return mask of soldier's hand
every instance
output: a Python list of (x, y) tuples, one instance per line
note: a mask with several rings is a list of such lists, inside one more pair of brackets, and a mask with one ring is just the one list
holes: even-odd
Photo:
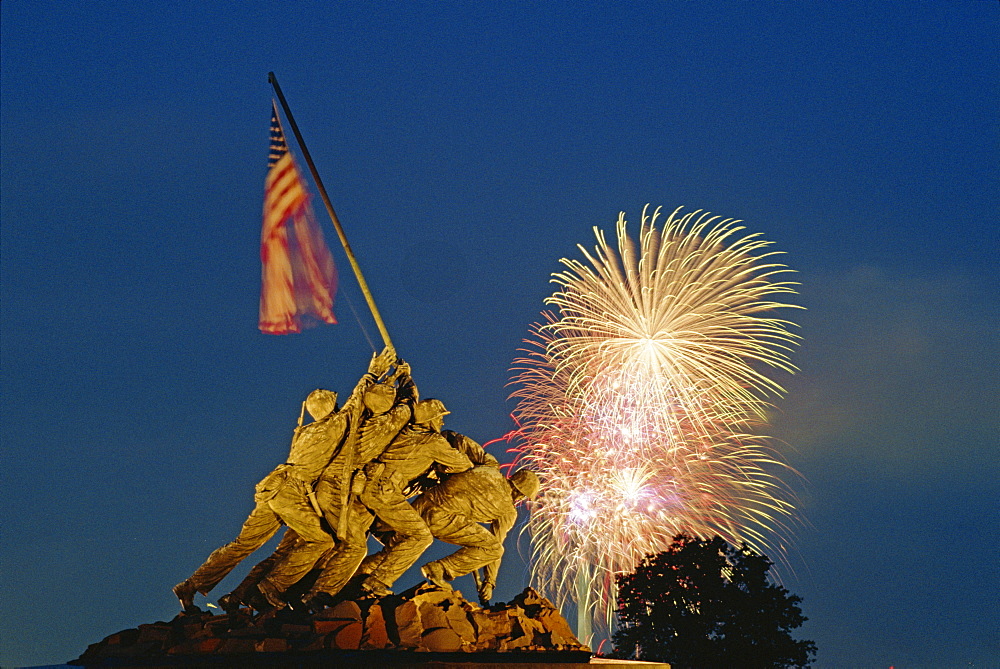
[(387, 372), (396, 359), (396, 354), (394, 348), (390, 346), (386, 346), (384, 350), (378, 355), (373, 358), (369, 366), (369, 372), (376, 376), (380, 376)]

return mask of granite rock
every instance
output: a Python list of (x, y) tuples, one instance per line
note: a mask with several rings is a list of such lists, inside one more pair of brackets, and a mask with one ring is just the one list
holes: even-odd
[(444, 590), (425, 582), (405, 592), (378, 600), (346, 601), (314, 614), (284, 611), (272, 616), (253, 617), (248, 610), (221, 615), (198, 611), (180, 614), (171, 621), (139, 625), (136, 629), (122, 630), (91, 646), (70, 664), (95, 667), (155, 664), (157, 658), (188, 658), (195, 662), (246, 656), (289, 657), (320, 652), (454, 654), (527, 654), (538, 657), (559, 654), (589, 657), (589, 648), (580, 643), (555, 605), (529, 587), (511, 601), (484, 608), (465, 599), (458, 590)]

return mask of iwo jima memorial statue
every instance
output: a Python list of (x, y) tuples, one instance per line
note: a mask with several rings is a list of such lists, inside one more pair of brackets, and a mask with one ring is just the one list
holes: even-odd
[[(587, 662), (591, 651), (578, 640), (554, 604), (530, 587), (509, 602), (490, 605), (507, 535), (517, 521), (517, 504), (538, 494), (539, 478), (526, 468), (505, 476), (497, 460), (470, 437), (442, 428), (447, 409), (439, 399), (420, 398), (408, 364), (398, 358), (273, 73), (269, 77), (297, 139), (386, 344), (342, 404), (336, 392), (317, 388), (305, 397), (287, 460), (256, 484), (254, 506), (235, 540), (215, 550), (190, 576), (172, 588), (183, 610), (172, 620), (126, 629), (90, 646), (73, 664), (88, 666), (375, 666), (432, 661), (479, 662)], [(333, 323), (332, 297), (335, 281), (332, 259), (309, 210), (305, 188), (287, 149), (275, 106), (272, 113), (271, 158), (263, 212), (261, 330), (277, 333), (296, 331), (302, 313)], [(245, 559), (284, 528), (284, 534), (274, 553), (253, 567), (233, 591), (220, 597), (221, 616), (195, 606), (195, 593), (208, 594)], [(460, 547), (454, 553), (420, 566), (425, 580), (395, 594), (392, 588), (436, 539)], [(469, 602), (450, 584), (454, 579), (472, 573), (479, 603)], [(384, 547), (368, 555), (368, 536), (376, 537)], [(296, 296), (296, 282), (306, 288)]]

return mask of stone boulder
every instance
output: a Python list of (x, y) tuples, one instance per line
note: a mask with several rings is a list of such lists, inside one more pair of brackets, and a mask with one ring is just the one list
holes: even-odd
[(234, 663), (280, 665), (284, 660), (295, 665), (324, 663), (372, 667), (397, 662), (410, 655), (419, 660), (450, 659), (465, 661), (511, 660), (513, 653), (526, 661), (587, 662), (591, 650), (579, 642), (554, 604), (529, 587), (511, 601), (484, 608), (463, 598), (460, 592), (423, 583), (405, 592), (375, 600), (345, 601), (314, 614), (282, 611), (273, 616), (255, 617), (248, 608), (231, 615), (215, 615), (209, 612), (183, 613), (168, 622), (158, 622), (115, 633), (89, 647), (73, 664), (90, 667), (161, 666), (217, 666)]

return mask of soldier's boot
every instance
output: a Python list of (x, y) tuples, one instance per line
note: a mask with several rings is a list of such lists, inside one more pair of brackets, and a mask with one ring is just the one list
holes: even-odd
[(257, 581), (252, 579), (248, 576), (230, 593), (221, 597), (218, 601), (219, 605), (226, 613), (231, 615), (238, 612), (242, 606), (249, 606), (248, 600), (252, 593), (256, 588)]
[(228, 614), (232, 615), (238, 612), (244, 603), (240, 597), (234, 592), (222, 596), (218, 601), (219, 606)]
[(248, 606), (256, 611), (259, 615), (264, 616), (275, 613), (276, 608), (258, 588), (253, 588), (244, 601)]
[(392, 595), (393, 591), (385, 584), (377, 578), (369, 574), (361, 584), (361, 598), (379, 598)]
[(303, 604), (305, 610), (311, 613), (317, 613), (334, 605), (336, 601), (334, 597), (325, 592), (318, 592), (311, 596), (304, 599)]
[(172, 591), (178, 599), (183, 611), (193, 611), (197, 609), (192, 602), (197, 591), (196, 587), (188, 578), (173, 587)]
[(443, 566), (438, 561), (433, 561), (426, 564), (421, 567), (421, 572), (426, 579), (436, 586), (445, 590), (451, 590), (453, 589), (446, 577)]

